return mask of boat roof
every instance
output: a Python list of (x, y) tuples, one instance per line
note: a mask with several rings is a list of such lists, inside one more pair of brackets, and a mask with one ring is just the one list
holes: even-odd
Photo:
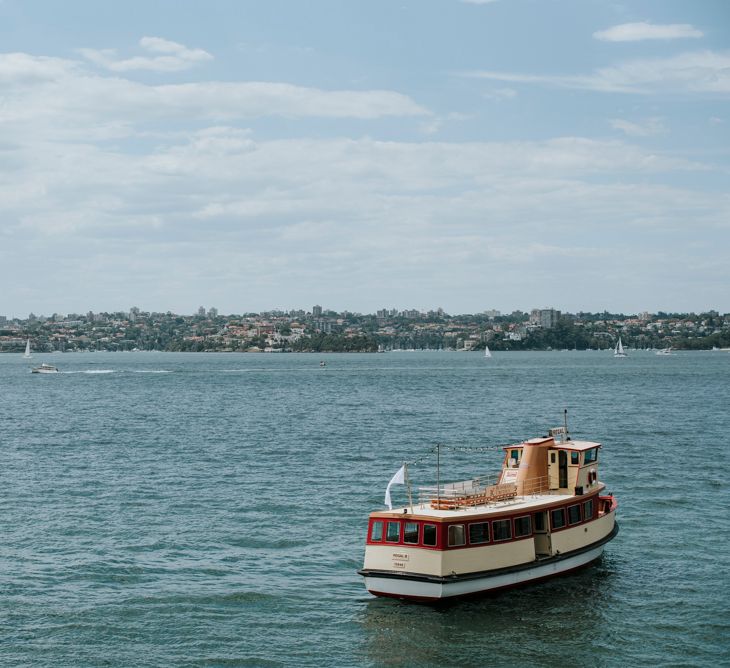
[[(563, 441), (555, 441), (555, 447), (566, 450), (583, 451), (595, 448), (600, 448), (601, 444), (597, 442), (573, 440), (567, 440)], [(521, 443), (503, 447), (505, 451), (521, 447), (535, 445), (541, 445), (553, 440), (553, 437), (540, 437), (527, 440)]]
[(582, 495), (550, 494), (548, 493), (531, 495), (475, 506), (471, 506), (450, 510), (440, 510), (434, 509), (428, 504), (414, 504), (412, 513), (410, 506), (403, 507), (391, 510), (376, 511), (371, 513), (370, 517), (379, 517), (393, 519), (413, 518), (457, 521), (460, 519), (471, 520), (477, 517), (500, 515), (498, 516), (518, 514), (522, 511), (529, 512), (538, 508), (581, 502), (605, 489), (605, 484), (599, 483), (590, 493)]

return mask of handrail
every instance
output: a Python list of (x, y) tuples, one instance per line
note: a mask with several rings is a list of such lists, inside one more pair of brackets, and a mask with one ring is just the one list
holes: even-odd
[(548, 492), (548, 476), (540, 476), (517, 482), (500, 483), (501, 474), (496, 475), (482, 476), (469, 480), (437, 486), (424, 486), (418, 488), (418, 505), (429, 505), (435, 509), (456, 509), (462, 507), (470, 507), (514, 499), (518, 494), (518, 488), (522, 497)]

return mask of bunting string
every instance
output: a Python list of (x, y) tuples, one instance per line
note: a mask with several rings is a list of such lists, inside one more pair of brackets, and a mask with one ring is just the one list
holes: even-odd
[(432, 459), (439, 449), (443, 452), (458, 452), (463, 453), (486, 452), (502, 451), (505, 447), (509, 447), (515, 444), (509, 444), (494, 446), (459, 446), (440, 444), (433, 447), (420, 457), (412, 461), (405, 462), (408, 467), (415, 466), (426, 461), (432, 461)]

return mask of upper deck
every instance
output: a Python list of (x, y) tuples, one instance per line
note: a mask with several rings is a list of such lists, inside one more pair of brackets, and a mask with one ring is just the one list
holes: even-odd
[(408, 515), (440, 520), (511, 513), (564, 503), (575, 497), (601, 492), (605, 486), (598, 481), (598, 454), (601, 444), (593, 441), (571, 440), (563, 428), (551, 429), (549, 436), (530, 439), (518, 444), (503, 447), (504, 455), (501, 471), (497, 475), (480, 477), (453, 483), (417, 488), (415, 500), (409, 487), (409, 504), (398, 509), (376, 512), (370, 515), (387, 517)]

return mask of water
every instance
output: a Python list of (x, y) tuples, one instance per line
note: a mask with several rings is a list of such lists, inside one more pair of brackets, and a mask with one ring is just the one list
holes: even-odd
[[(34, 356), (60, 366), (61, 374), (38, 376), (19, 355), (0, 355), (0, 509), (0, 664), (10, 666), (319, 666), (323, 665), (712, 666), (730, 663), (728, 464), (730, 354), (680, 353), (667, 359), (639, 351), (620, 361), (605, 352), (548, 353), (496, 353), (490, 361), (475, 353), (397, 353), (376, 355), (90, 354)], [(414, 460), (436, 443), (485, 446), (536, 436), (561, 423), (563, 407), (569, 407), (573, 435), (603, 442), (602, 477), (619, 499), (620, 534), (597, 565), (572, 576), (483, 600), (431, 607), (371, 598), (359, 578), (367, 513), (381, 506), (385, 485), (404, 459)], [(454, 453), (443, 462), (444, 478), (495, 471), (499, 453)], [(415, 484), (434, 482), (431, 463), (411, 469)]]

